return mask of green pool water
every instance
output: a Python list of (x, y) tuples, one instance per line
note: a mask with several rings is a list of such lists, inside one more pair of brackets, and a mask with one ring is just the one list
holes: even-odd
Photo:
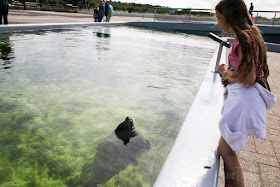
[[(97, 155), (99, 155), (99, 164), (114, 168), (110, 178), (97, 186), (113, 187), (152, 186), (174, 142), (180, 128), (195, 96), (216, 46), (214, 42), (205, 37), (178, 33), (163, 32), (127, 27), (90, 27), (67, 30), (57, 30), (4, 34), (0, 34), (0, 186), (86, 186), (91, 177), (97, 173), (105, 176), (107, 171), (94, 168)], [(104, 141), (115, 142), (113, 130), (128, 116), (132, 116), (135, 126), (150, 144), (150, 149), (146, 149), (137, 155), (131, 155), (136, 161), (130, 162), (131, 159), (122, 159), (127, 153), (115, 149), (113, 144), (104, 148)]]

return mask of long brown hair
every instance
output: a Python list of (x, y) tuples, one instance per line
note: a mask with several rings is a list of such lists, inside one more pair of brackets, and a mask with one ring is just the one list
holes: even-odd
[[(266, 46), (260, 31), (257, 27), (253, 22), (250, 16), (246, 6), (243, 0), (222, 0), (216, 5), (215, 10), (225, 16), (227, 24), (231, 26), (232, 30), (239, 41), (242, 51), (243, 55), (237, 71), (235, 71), (233, 75), (229, 78), (235, 78), (240, 77), (241, 80), (244, 80), (249, 73), (255, 68), (257, 73), (257, 76), (261, 76), (265, 78), (269, 77), (269, 71), (267, 61)], [(259, 49), (259, 59), (257, 59), (257, 52), (256, 47), (260, 48)], [(249, 35), (250, 40), (247, 39)], [(257, 72), (263, 72), (263, 76), (262, 73)]]

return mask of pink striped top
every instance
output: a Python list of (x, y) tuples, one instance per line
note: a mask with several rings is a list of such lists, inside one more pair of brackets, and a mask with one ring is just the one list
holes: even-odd
[[(235, 38), (232, 44), (232, 46), (230, 52), (228, 56), (229, 64), (229, 69), (234, 70), (232, 71), (237, 71), (238, 69), (238, 67), (240, 63), (238, 56), (238, 52), (237, 47), (239, 46), (239, 42), (237, 38)], [(256, 45), (255, 44), (257, 55), (257, 63), (260, 63), (259, 58), (259, 47)], [(259, 72), (257, 76), (258, 76), (262, 77), (263, 76), (263, 72)], [(247, 37), (249, 41), (252, 41), (248, 35)]]

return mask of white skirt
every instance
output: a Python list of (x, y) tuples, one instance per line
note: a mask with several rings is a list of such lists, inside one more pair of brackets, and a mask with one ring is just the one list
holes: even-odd
[[(273, 102), (272, 107), (276, 101), (275, 95), (265, 89), (257, 83), (253, 86), (247, 85), (240, 83), (235, 83), (226, 87), (227, 95), (222, 108), (222, 117), (219, 123), (219, 127), (223, 138), (234, 151), (238, 151), (246, 145), (248, 135), (254, 135), (259, 138), (265, 138), (265, 127), (266, 111), (268, 107), (266, 102)], [(265, 96), (262, 95), (261, 92), (265, 92)], [(266, 97), (268, 97), (270, 101), (266, 101)]]

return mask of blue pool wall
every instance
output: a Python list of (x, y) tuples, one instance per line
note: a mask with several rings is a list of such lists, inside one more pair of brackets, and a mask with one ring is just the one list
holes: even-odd
[[(191, 33), (195, 34), (208, 35), (209, 32), (212, 32), (218, 35), (222, 33), (220, 29), (215, 23), (211, 22), (185, 22), (181, 23), (171, 22), (128, 22), (125, 24), (133, 26), (149, 28), (149, 29), (164, 30), (178, 31)], [(271, 52), (280, 52), (280, 26), (276, 25), (272, 26), (268, 25), (258, 25), (258, 27), (262, 33), (265, 41), (266, 41), (267, 50)]]

